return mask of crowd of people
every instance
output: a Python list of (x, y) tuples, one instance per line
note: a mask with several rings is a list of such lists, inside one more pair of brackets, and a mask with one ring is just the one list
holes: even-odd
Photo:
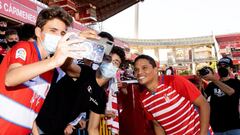
[(35, 39), (35, 26), (31, 24), (26, 23), (22, 25), (18, 25), (17, 27), (9, 27), (7, 26), (7, 22), (4, 20), (0, 20), (0, 64), (3, 58), (6, 54), (17, 42), (22, 41), (34, 41)]
[[(206, 66), (197, 72), (199, 79), (197, 87), (191, 82), (185, 78), (174, 73), (173, 67), (169, 67), (164, 74), (159, 75), (159, 70), (153, 58), (147, 55), (140, 55), (132, 62), (126, 63), (124, 49), (113, 44), (109, 44), (112, 48), (109, 54), (104, 54), (101, 62), (97, 63), (92, 60), (82, 57), (88, 50), (84, 47), (72, 45), (82, 43), (86, 40), (94, 40), (107, 39), (110, 43), (114, 42), (114, 37), (110, 34), (106, 32), (97, 32), (93, 30), (86, 30), (79, 33), (68, 32), (68, 27), (72, 25), (73, 19), (63, 8), (56, 6), (52, 6), (41, 11), (37, 18), (35, 26), (30, 24), (25, 24), (17, 29), (7, 29), (7, 23), (3, 21), (0, 22), (0, 41), (1, 63), (0, 68), (1, 72), (0, 77), (0, 135), (24, 135), (31, 134), (35, 135), (44, 134), (62, 135), (79, 134), (79, 129), (82, 129), (90, 135), (98, 135), (100, 122), (102, 117), (107, 117), (109, 124), (114, 123), (111, 134), (115, 135), (119, 134), (119, 125), (117, 125), (119, 113), (117, 109), (117, 96), (118, 92), (126, 92), (126, 85), (123, 85), (122, 80), (129, 80), (136, 79), (140, 88), (139, 92), (141, 97), (139, 102), (141, 102), (146, 118), (151, 121), (156, 135), (174, 134), (179, 135), (210, 135), (214, 134), (221, 135), (240, 135), (240, 83), (238, 79), (230, 77), (231, 69), (233, 63), (230, 58), (224, 57), (218, 61), (217, 68), (217, 76), (212, 68)], [(69, 40), (72, 35), (79, 37), (79, 38)], [(200, 81), (208, 82), (204, 87)], [(82, 58), (79, 63), (79, 54)]]

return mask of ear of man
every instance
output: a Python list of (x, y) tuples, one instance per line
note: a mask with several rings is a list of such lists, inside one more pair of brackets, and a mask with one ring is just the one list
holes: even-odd
[(35, 33), (36, 37), (41, 37), (41, 28), (37, 27), (35, 29)]

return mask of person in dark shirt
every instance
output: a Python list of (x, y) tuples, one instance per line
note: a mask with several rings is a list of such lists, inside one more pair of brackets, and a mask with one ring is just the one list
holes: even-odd
[(218, 73), (220, 78), (218, 79), (210, 69), (209, 72), (207, 75), (202, 76), (204, 80), (212, 81), (208, 85), (204, 91), (205, 94), (207, 98), (210, 97), (210, 106), (211, 110), (210, 117), (210, 123), (215, 134), (216, 135), (239, 135), (240, 133), (240, 126), (239, 109), (240, 85), (240, 81), (236, 79), (230, 78), (230, 70), (233, 64), (231, 59), (227, 57), (222, 57), (224, 58), (220, 59), (217, 65), (218, 67)]
[[(100, 65), (98, 70), (93, 70), (90, 66), (86, 65), (74, 65), (76, 70), (72, 72), (69, 72), (55, 84), (53, 84), (47, 96), (44, 104), (36, 120), (36, 125), (37, 123), (39, 133), (56, 134), (64, 134), (64, 129), (73, 121), (78, 117), (80, 113), (90, 111), (89, 122), (88, 126), (90, 131), (93, 135), (98, 130), (94, 127), (97, 127), (96, 123), (100, 120), (100, 114), (104, 114), (106, 106), (107, 99), (105, 91), (102, 87), (111, 78), (116, 74), (117, 68), (114, 64), (119, 60), (121, 65), (121, 55), (117, 52), (112, 51), (110, 56), (117, 55), (117, 59), (113, 59), (110, 61), (103, 61)], [(113, 46), (113, 50), (119, 47)]]
[(86, 65), (79, 65), (81, 69), (81, 75), (77, 80), (73, 80), (70, 76), (66, 75), (62, 78), (55, 84), (53, 84), (47, 96), (44, 104), (37, 118), (36, 117), (36, 122), (38, 126), (44, 133), (51, 134), (63, 134), (66, 126), (77, 117), (82, 112), (87, 112), (90, 110), (96, 113), (104, 114), (105, 110), (106, 97), (104, 91), (101, 87), (97, 82), (98, 79), (104, 82), (108, 82), (108, 79), (101, 79), (100, 71), (95, 71), (90, 67)]

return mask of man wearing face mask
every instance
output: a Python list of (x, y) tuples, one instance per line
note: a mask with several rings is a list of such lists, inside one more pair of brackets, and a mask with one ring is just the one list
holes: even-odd
[[(81, 52), (81, 48), (74, 48), (69, 45), (82, 42), (82, 39), (77, 39), (69, 41), (67, 39), (74, 33), (67, 33), (68, 26), (70, 26), (73, 21), (72, 17), (62, 8), (58, 6), (53, 6), (42, 10), (41, 11), (36, 20), (35, 34), (37, 38), (35, 42), (21, 41), (12, 47), (5, 56), (0, 66), (0, 109), (0, 135), (26, 135), (30, 133), (33, 125), (33, 122), (41, 108), (48, 93), (53, 77), (54, 69), (63, 65), (68, 57), (75, 58), (71, 51)], [(98, 38), (95, 32), (91, 31), (80, 32), (81, 38)]]
[(19, 40), (19, 38), (17, 30), (13, 29), (9, 29), (5, 31), (7, 32), (5, 34), (6, 38), (6, 42), (8, 47), (7, 46), (7, 50), (11, 49)]
[(201, 77), (206, 80), (211, 81), (208, 85), (204, 91), (206, 98), (211, 97), (210, 100), (210, 106), (211, 110), (210, 117), (210, 123), (215, 134), (216, 135), (239, 135), (240, 133), (240, 117), (238, 107), (239, 107), (240, 87), (240, 81), (236, 79), (230, 78), (231, 68), (233, 64), (232, 60), (228, 57), (224, 57), (219, 60), (219, 61), (217, 65), (218, 69), (219, 79), (217, 79), (217, 78), (212, 71), (209, 71), (210, 73)]

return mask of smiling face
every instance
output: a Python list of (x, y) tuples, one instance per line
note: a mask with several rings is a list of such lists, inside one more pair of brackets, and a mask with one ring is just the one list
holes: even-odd
[(134, 74), (137, 79), (139, 83), (139, 84), (144, 85), (149, 88), (151, 88), (151, 87), (156, 85), (157, 83), (158, 85), (158, 80), (157, 67), (153, 67), (147, 59), (143, 59), (143, 58), (141, 59), (137, 59), (139, 60), (135, 61), (135, 65), (134, 65), (135, 67)]
[(114, 53), (115, 54), (111, 54), (111, 57), (113, 65), (119, 68), (121, 64), (121, 58), (118, 56), (120, 55), (118, 55)]

